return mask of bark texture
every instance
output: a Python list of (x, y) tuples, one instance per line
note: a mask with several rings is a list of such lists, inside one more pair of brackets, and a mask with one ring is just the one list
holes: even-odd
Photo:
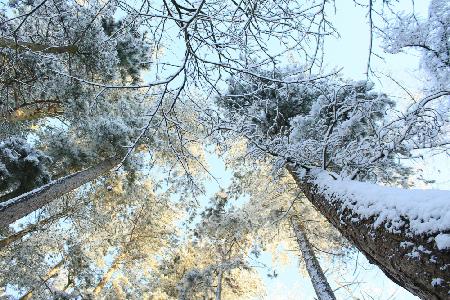
[[(356, 213), (344, 207), (338, 199), (329, 200), (313, 182), (311, 178), (306, 177), (300, 178), (293, 168), (288, 168), (300, 189), (321, 214), (331, 223), (366, 256), (370, 263), (375, 264), (392, 280), (420, 298), (429, 300), (436, 299), (449, 299), (450, 281), (450, 251), (439, 250), (435, 245), (434, 236), (424, 235), (417, 236), (402, 232), (394, 233), (387, 231), (383, 226), (373, 227), (374, 217), (356, 223), (351, 220)], [(411, 247), (402, 246), (402, 242), (412, 243), (416, 249), (421, 249), (418, 256), (411, 256)], [(409, 220), (405, 218), (405, 228), (409, 227)], [(436, 283), (437, 278), (443, 280), (440, 284)]]
[(51, 182), (48, 184), (22, 195), (0, 204), (0, 228), (4, 228), (19, 219), (41, 208), (55, 199), (68, 193), (88, 182), (93, 180), (110, 170), (115, 166), (119, 164), (121, 160), (118, 158), (113, 158), (105, 160), (98, 164), (90, 168), (64, 177)]
[(21, 188), (17, 188), (17, 189), (12, 192), (11, 192), (0, 197), (0, 203), (2, 203), (8, 201), (8, 200), (16, 197), (21, 195), (22, 194), (26, 193), (27, 191)]
[(297, 218), (291, 217), (291, 225), (293, 229), (294, 233), (305, 263), (310, 278), (318, 299), (321, 300), (336, 300), (335, 296), (326, 278), (313, 250), (308, 238), (307, 237), (303, 226)]

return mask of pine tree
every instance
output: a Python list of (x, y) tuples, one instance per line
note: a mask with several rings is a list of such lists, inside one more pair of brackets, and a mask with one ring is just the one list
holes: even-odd
[[(412, 106), (398, 119), (386, 114), (393, 103), (384, 94), (371, 92), (373, 85), (366, 82), (348, 82), (329, 78), (306, 84), (299, 83), (276, 85), (256, 77), (245, 78), (232, 80), (228, 95), (216, 101), (225, 108), (224, 115), (229, 118), (218, 126), (228, 132), (230, 137), (241, 136), (247, 138), (248, 152), (256, 158), (273, 156), (276, 169), (287, 167), (300, 189), (318, 210), (371, 261), (379, 265), (388, 277), (415, 294), (425, 298), (438, 299), (448, 292), (446, 287), (435, 284), (434, 278), (440, 278), (445, 282), (449, 281), (444, 265), (450, 260), (448, 254), (440, 245), (441, 236), (446, 236), (446, 229), (435, 223), (427, 210), (419, 209), (420, 203), (405, 210), (396, 208), (408, 197), (416, 197), (407, 191), (391, 190), (391, 198), (376, 202), (376, 193), (384, 194), (382, 187), (357, 185), (352, 180), (397, 184), (407, 182), (409, 170), (396, 162), (398, 157), (408, 157), (412, 151), (439, 144), (440, 139), (445, 140), (443, 125), (446, 121), (428, 112), (433, 111), (427, 104), (447, 94), (443, 92), (431, 95)], [(434, 212), (435, 206), (445, 212), (447, 205), (443, 200), (447, 194), (443, 193), (431, 197), (435, 200), (430, 207)], [(422, 222), (431, 224), (424, 230), (414, 227), (416, 215), (421, 214)], [(411, 247), (408, 251), (400, 241), (406, 241)], [(372, 194), (363, 193), (360, 189), (372, 190)], [(426, 252), (415, 253), (418, 246)], [(408, 257), (418, 255), (418, 259), (411, 261)], [(392, 257), (396, 257), (396, 263), (392, 264)], [(443, 213), (437, 218), (444, 218)], [(385, 229), (379, 228), (382, 223)]]

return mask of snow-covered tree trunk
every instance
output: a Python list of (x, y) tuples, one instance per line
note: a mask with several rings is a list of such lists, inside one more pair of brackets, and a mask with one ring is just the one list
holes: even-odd
[(41, 208), (55, 199), (68, 193), (86, 183), (95, 179), (113, 168), (121, 162), (120, 158), (110, 158), (112, 159), (107, 159), (96, 165), (85, 170), (77, 172), (51, 182), (45, 185), (15, 198), (9, 200), (0, 204), (0, 228), (3, 228), (23, 217)]
[(336, 299), (334, 294), (329, 284), (317, 259), (310, 243), (306, 235), (302, 224), (295, 217), (291, 217), (291, 225), (293, 229), (296, 239), (303, 257), (305, 264), (313, 286), (317, 296), (319, 300), (332, 300)]
[(4, 195), (0, 196), (0, 203), (7, 201), (10, 199), (17, 197), (27, 192), (24, 189), (20, 187), (15, 190), (14, 191)]
[(313, 205), (348, 239), (364, 254), (371, 263), (375, 264), (392, 280), (412, 293), (424, 299), (448, 299), (450, 287), (450, 193), (445, 191), (434, 191), (406, 190), (379, 186), (371, 184), (340, 180), (336, 180), (327, 175), (299, 175), (294, 168), (288, 167), (298, 186)]

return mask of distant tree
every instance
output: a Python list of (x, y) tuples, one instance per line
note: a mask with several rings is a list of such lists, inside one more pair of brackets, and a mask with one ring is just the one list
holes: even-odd
[(262, 294), (262, 286), (257, 272), (250, 267), (247, 257), (252, 245), (252, 238), (259, 227), (252, 227), (251, 220), (245, 218), (244, 212), (228, 206), (225, 192), (219, 192), (211, 199), (209, 204), (201, 213), (199, 222), (192, 224), (193, 230), (187, 234), (191, 238), (186, 242), (180, 241), (175, 250), (170, 251), (159, 266), (158, 273), (155, 277), (156, 289), (155, 294), (163, 299), (181, 299), (208, 298), (219, 300), (224, 299), (249, 299)]

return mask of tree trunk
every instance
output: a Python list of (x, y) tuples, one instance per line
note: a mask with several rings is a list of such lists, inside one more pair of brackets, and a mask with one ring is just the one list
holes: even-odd
[(112, 158), (103, 161), (96, 165), (83, 171), (77, 172), (51, 182), (43, 186), (17, 197), (0, 204), (0, 228), (4, 228), (19, 219), (41, 208), (56, 199), (68, 193), (86, 183), (100, 176), (110, 170), (115, 166), (119, 164), (121, 160), (118, 158)]
[(23, 51), (28, 49), (32, 51), (39, 52), (55, 54), (60, 54), (67, 53), (74, 54), (78, 51), (78, 47), (74, 45), (62, 46), (53, 46), (35, 43), (29, 42), (25, 42), (17, 41), (13, 39), (1, 38), (0, 36), (0, 48), (7, 48), (15, 50), (19, 50)]
[(96, 298), (101, 292), (105, 286), (111, 278), (113, 274), (117, 271), (120, 266), (120, 265), (126, 256), (125, 253), (121, 254), (115, 258), (111, 266), (108, 270), (103, 276), (93, 291), (93, 294)]
[(223, 272), (222, 265), (221, 265), (219, 270), (218, 277), (218, 282), (215, 294), (215, 300), (221, 300), (222, 284), (223, 276)]
[(326, 278), (318, 261), (310, 243), (305, 233), (303, 225), (297, 218), (291, 216), (291, 224), (297, 240), (297, 242), (302, 253), (305, 264), (313, 286), (317, 296), (318, 300), (336, 300), (335, 296)]
[(27, 191), (21, 188), (18, 188), (13, 191), (9, 193), (5, 194), (1, 196), (0, 197), (0, 203), (2, 203), (8, 201), (10, 199), (14, 198), (23, 194), (27, 192)]
[[(362, 217), (345, 205), (344, 200), (334, 196), (326, 195), (315, 181), (313, 176), (308, 175), (300, 177), (292, 166), (287, 167), (299, 187), (305, 195), (321, 214), (364, 254), (371, 263), (376, 265), (392, 280), (412, 293), (423, 299), (448, 299), (449, 295), (450, 275), (450, 250), (439, 250), (435, 244), (436, 233), (432, 234), (413, 235), (408, 231), (410, 221), (407, 216), (402, 216), (404, 223), (403, 229), (394, 232), (386, 229), (384, 223), (379, 226), (374, 226), (377, 216)], [(411, 256), (411, 249), (417, 249), (419, 255)], [(449, 233), (448, 229), (440, 231), (442, 233)], [(355, 216), (359, 221), (355, 222)]]

